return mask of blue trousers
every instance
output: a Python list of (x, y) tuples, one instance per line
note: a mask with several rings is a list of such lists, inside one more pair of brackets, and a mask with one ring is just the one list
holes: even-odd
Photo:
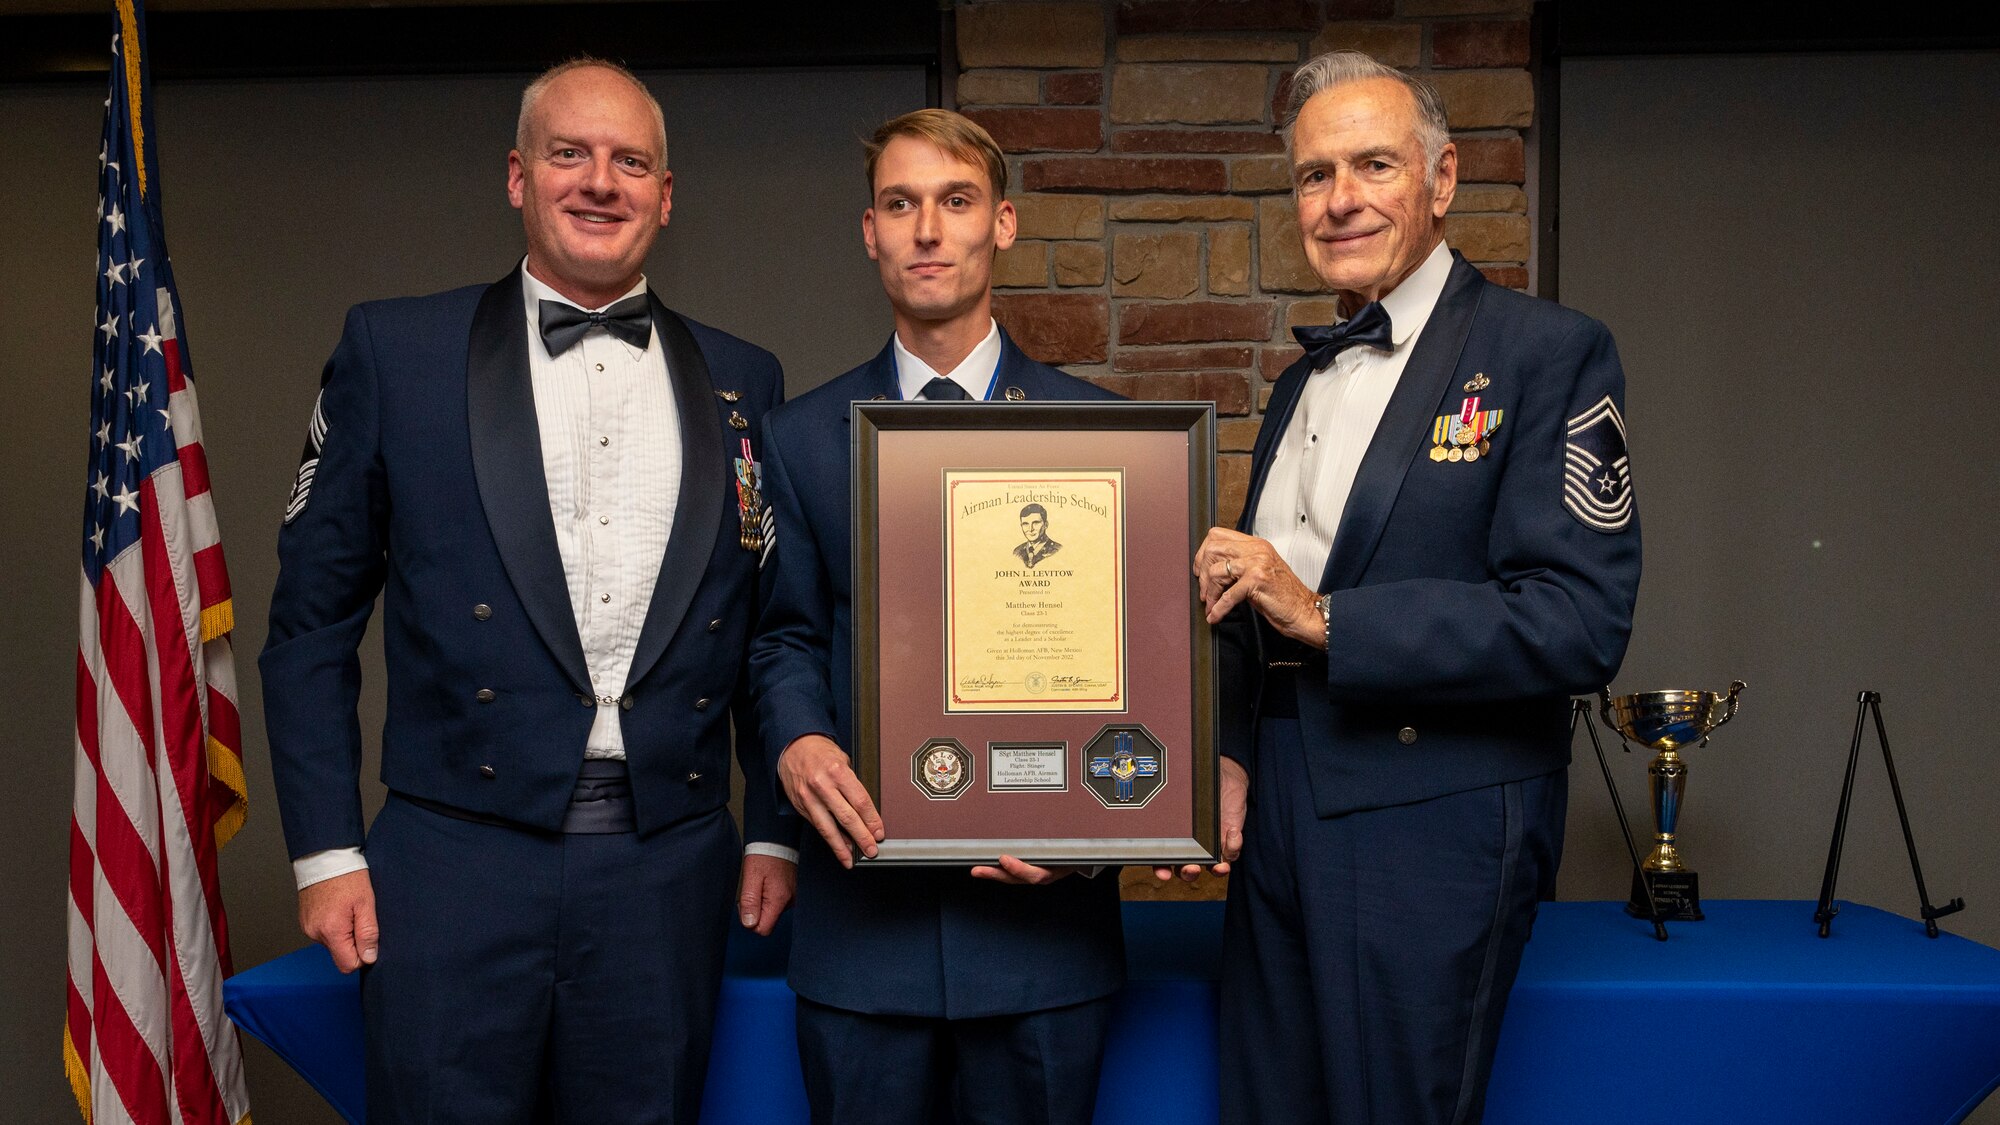
[(1504, 1008), (1539, 901), (1553, 896), (1566, 808), (1566, 771), (1408, 804), (1323, 819), (1316, 815), (1297, 719), (1264, 719), (1261, 725), (1242, 857), (1231, 878), (1226, 912), (1222, 983), (1220, 1096), (1225, 1123), (1342, 1122), (1357, 1125), (1441, 1125), (1479, 1121)]
[(1038, 1012), (962, 1019), (865, 1014), (798, 999), (797, 1030), (801, 1062), (814, 1125), (924, 1125), (954, 1121), (961, 1125), (1089, 1125), (1095, 1109), (1099, 1069), (1111, 1008), (1109, 997)]
[(738, 866), (738, 836), (726, 810), (716, 810), (643, 838), (634, 833), (563, 835), (463, 821), (391, 796), (371, 827), (367, 847), (381, 930), (378, 962), (363, 975), (369, 1119), (375, 1125), (414, 1123), (687, 1123), (697, 1120)]

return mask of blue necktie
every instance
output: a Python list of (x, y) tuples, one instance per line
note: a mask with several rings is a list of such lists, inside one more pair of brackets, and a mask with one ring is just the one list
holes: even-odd
[(943, 377), (937, 377), (929, 381), (922, 389), (920, 393), (924, 399), (932, 401), (970, 401), (970, 395), (954, 381)]
[(1355, 315), (1337, 326), (1300, 326), (1293, 329), (1294, 336), (1304, 348), (1314, 370), (1326, 367), (1341, 351), (1354, 344), (1364, 344), (1384, 350), (1392, 349), (1392, 328), (1389, 315), (1379, 302), (1370, 302)]
[(550, 356), (558, 356), (580, 341), (592, 327), (601, 327), (633, 347), (644, 348), (649, 343), (652, 329), (649, 304), (646, 294), (638, 294), (620, 301), (599, 312), (589, 312), (568, 303), (545, 300), (539, 302), (539, 327)]

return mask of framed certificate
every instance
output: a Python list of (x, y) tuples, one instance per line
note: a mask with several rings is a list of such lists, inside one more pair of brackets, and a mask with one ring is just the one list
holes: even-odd
[(855, 759), (890, 834), (872, 863), (951, 865), (993, 863), (1004, 853), (1039, 865), (1212, 863), (1217, 853), (1217, 730), (1214, 704), (1215, 646), (1190, 569), (1192, 554), (1214, 521), (1215, 429), (1213, 404), (1124, 402), (991, 404), (870, 401), (853, 404)]

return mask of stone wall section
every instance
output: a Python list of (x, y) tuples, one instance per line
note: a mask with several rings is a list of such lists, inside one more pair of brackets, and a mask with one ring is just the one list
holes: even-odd
[(1137, 399), (1214, 399), (1219, 414), (1219, 518), (1233, 523), (1244, 501), (1250, 448), (1273, 380), (1299, 354), (1290, 327), (1331, 321), (1334, 306), (1303, 259), (1279, 124), (1291, 70), (1322, 50), (1353, 47), (1437, 83), (1446, 99), (1459, 156), (1460, 184), (1446, 231), (1448, 242), (1498, 283), (1526, 289), (1530, 239), (1522, 132), (1533, 120), (1536, 96), (1529, 67), (1529, 0), (957, 0), (957, 108), (986, 127), (1008, 154), (1021, 233), (996, 266), (996, 316), (1031, 355)]
[[(998, 260), (996, 315), (1029, 354), (1134, 398), (1214, 400), (1219, 415), (1218, 518), (1233, 524), (1243, 505), (1250, 451), (1276, 376), (1300, 354), (1289, 332), (1294, 325), (1331, 322), (1335, 306), (1304, 261), (1279, 125), (1291, 71), (1321, 50), (1350, 47), (1433, 80), (1445, 95), (1459, 155), (1459, 186), (1446, 239), (1497, 283), (1525, 289), (1530, 242), (1523, 135), (1536, 110), (1530, 62), (1529, 0), (955, 0), (959, 62), (956, 107), (984, 125), (1008, 153), (1020, 223), (1019, 241)], [(1157, 883), (1146, 869), (1128, 867), (1120, 877), (1126, 898), (1219, 898), (1221, 881)]]

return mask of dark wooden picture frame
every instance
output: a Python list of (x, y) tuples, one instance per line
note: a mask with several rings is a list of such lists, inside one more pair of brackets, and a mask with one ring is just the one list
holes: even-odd
[[(951, 866), (994, 863), (1002, 853), (1044, 866), (1209, 863), (1218, 855), (1219, 730), (1215, 702), (1216, 644), (1199, 599), (1189, 560), (1215, 519), (1215, 416), (1212, 402), (1132, 402), (977, 404), (871, 401), (852, 406), (854, 756), (858, 774), (884, 817), (889, 834), (873, 864)], [(1056, 470), (1082, 466), (1123, 473), (1121, 642), (1130, 649), (1130, 695), (1117, 710), (947, 714), (944, 704), (944, 472)], [(988, 786), (991, 755), (1060, 744), (1061, 786)], [(1092, 752), (1115, 742), (1159, 772), (1143, 800), (1131, 801), (1129, 784), (1108, 800), (1106, 781), (1091, 788)], [(916, 762), (935, 745), (961, 757), (970, 776), (954, 787), (926, 792), (912, 774)]]

